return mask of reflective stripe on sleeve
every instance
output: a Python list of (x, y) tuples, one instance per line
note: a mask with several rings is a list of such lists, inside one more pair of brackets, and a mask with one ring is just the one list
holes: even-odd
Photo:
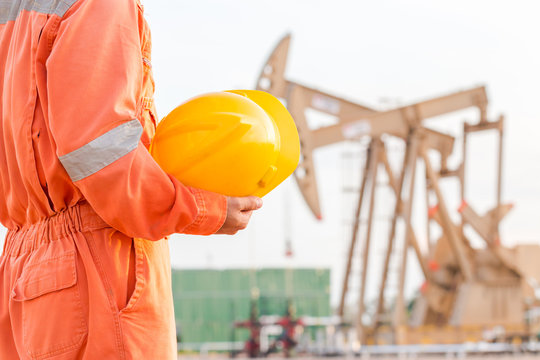
[(101, 170), (127, 154), (137, 148), (143, 129), (139, 121), (135, 119), (120, 125), (111, 130), (81, 147), (65, 155), (59, 157), (62, 164), (68, 173), (73, 182), (81, 180)]
[(10, 1), (0, 0), (0, 24), (4, 24), (10, 21), (15, 21), (19, 15), (21, 11), (25, 10), (28, 11), (34, 11), (40, 13), (52, 15), (53, 14), (63, 17), (65, 14), (77, 0), (18, 0)]

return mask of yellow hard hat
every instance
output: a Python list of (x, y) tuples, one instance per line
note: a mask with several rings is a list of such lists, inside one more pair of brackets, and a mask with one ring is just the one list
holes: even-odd
[(263, 91), (245, 90), (230, 91), (206, 94), (194, 98), (177, 107), (159, 123), (149, 151), (158, 164), (168, 173), (174, 176), (184, 184), (230, 196), (264, 196), (292, 174), (298, 164), (300, 151), (299, 138), (293, 119), (281, 102), (273, 96)]

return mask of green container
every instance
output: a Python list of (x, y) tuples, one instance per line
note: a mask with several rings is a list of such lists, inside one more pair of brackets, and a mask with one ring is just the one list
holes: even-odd
[(177, 332), (182, 343), (189, 343), (193, 344), (211, 342), (244, 341), (248, 335), (247, 330), (233, 328), (234, 321), (246, 320), (250, 317), (251, 301), (256, 301), (259, 315), (284, 315), (289, 301), (292, 302), (295, 316), (330, 316), (330, 269), (268, 269), (254, 270), (235, 269), (231, 270), (173, 270), (172, 280)]

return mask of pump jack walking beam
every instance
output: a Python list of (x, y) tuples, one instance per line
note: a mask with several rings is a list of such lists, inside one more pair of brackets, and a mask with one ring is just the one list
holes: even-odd
[[(368, 107), (288, 80), (284, 77), (290, 40), (290, 34), (281, 40), (268, 59), (257, 83), (257, 89), (266, 91), (287, 101), (287, 106), (295, 120), (300, 137), (302, 154), (299, 166), (295, 176), (303, 197), (315, 216), (320, 219), (321, 212), (312, 157), (312, 152), (317, 148), (347, 140), (356, 139), (364, 136), (379, 137), (384, 134), (394, 135), (406, 140), (411, 124), (407, 121), (411, 113), (418, 114), (424, 119), (473, 106), (480, 106), (486, 102), (485, 88), (481, 87), (445, 96), (402, 108), (380, 113)], [(425, 128), (427, 147), (439, 151), (443, 165), (453, 149), (454, 138), (449, 135)], [(336, 117), (337, 124), (313, 130), (308, 127), (304, 112), (308, 107)]]

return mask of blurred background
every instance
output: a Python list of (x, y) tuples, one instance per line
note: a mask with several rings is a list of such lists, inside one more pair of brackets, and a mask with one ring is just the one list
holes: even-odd
[[(202, 93), (237, 88), (254, 88), (260, 72), (274, 46), (287, 33), (293, 34), (286, 74), (288, 78), (376, 108), (389, 108), (480, 85), (486, 85), (490, 102), (488, 110), (492, 119), (502, 113), (506, 115), (503, 198), (517, 205), (502, 225), (502, 240), (508, 244), (539, 241), (540, 186), (540, 166), (536, 163), (540, 155), (540, 108), (537, 103), (540, 93), (540, 49), (537, 45), (540, 23), (536, 20), (540, 5), (534, 1), (462, 1), (298, 1), (177, 1), (155, 0), (143, 4), (153, 33), (153, 67), (156, 80), (156, 103), (161, 117), (185, 100)], [(340, 160), (343, 144), (317, 150), (315, 157), (324, 221), (317, 222), (306, 207), (292, 179), (266, 197), (264, 208), (254, 216), (252, 227), (233, 238), (220, 236), (207, 238), (179, 236), (171, 242), (173, 264), (178, 267), (216, 268), (287, 267), (317, 267), (332, 268), (332, 280), (338, 281), (348, 238), (342, 227), (342, 219), (352, 215), (342, 207), (342, 172)], [(495, 170), (495, 160), (484, 161), (490, 143), (487, 139), (471, 150), (472, 171)], [(470, 192), (479, 203), (479, 211), (489, 207), (490, 192), (484, 178), (470, 185)], [(295, 254), (292, 260), (286, 258), (284, 244), (286, 222), (284, 212), (289, 201), (290, 230)], [(457, 120), (454, 132), (457, 136), (462, 128)], [(468, 117), (458, 113), (457, 119), (462, 120)]]
[[(145, 3), (145, 12), (153, 32), (153, 67), (157, 86), (156, 101), (161, 118), (184, 100), (202, 93), (230, 89), (253, 89), (269, 55), (282, 37), (288, 34), (292, 36), (285, 73), (285, 78), (382, 111), (479, 86), (486, 86), (489, 102), (487, 113), (489, 121), (505, 114), (502, 189), (502, 203), (514, 203), (514, 209), (500, 222), (500, 242), (509, 248), (522, 244), (538, 244), (540, 237), (540, 167), (537, 160), (540, 156), (540, 110), (538, 103), (540, 92), (540, 49), (538, 45), (540, 3), (533, 1), (404, 1), (240, 0), (218, 1), (206, 0), (192, 1), (153, 0)], [(356, 142), (341, 142), (314, 151), (314, 162), (323, 221), (316, 220), (305, 203), (292, 177), (266, 197), (263, 209), (254, 214), (249, 228), (233, 237), (218, 236), (198, 237), (175, 235), (170, 241), (172, 262), (176, 270), (174, 279), (178, 328), (184, 350), (212, 349), (211, 342), (218, 351), (223, 342), (236, 343), (241, 350), (249, 334), (248, 329), (232, 330), (233, 321), (248, 320), (254, 303), (257, 314), (282, 318), (291, 307), (296, 317), (315, 317), (331, 323), (339, 304), (358, 194), (346, 188), (360, 185), (369, 137)], [(497, 166), (497, 135), (480, 133), (468, 142), (466, 199), (482, 215), (495, 205)], [(380, 193), (374, 210), (375, 218), (365, 294), (366, 313), (371, 313), (378, 293), (394, 199), (391, 193)], [(464, 122), (478, 122), (478, 110), (470, 108), (428, 121), (429, 127), (454, 136), (457, 142), (449, 164), (459, 165)], [(417, 180), (411, 221), (422, 249), (428, 254), (426, 224), (425, 183)], [(409, 251), (405, 285), (405, 300), (410, 301), (417, 295), (425, 280), (414, 254)], [(345, 321), (355, 325), (361, 277), (359, 264), (353, 264), (346, 304), (351, 310)], [(456, 221), (461, 199), (456, 181), (441, 184), (448, 207)], [(390, 139), (387, 151), (391, 163), (399, 166), (404, 150), (403, 142)], [(333, 120), (315, 112), (306, 114), (313, 129)], [(389, 268), (389, 286), (396, 288), (399, 261)], [(470, 242), (478, 248), (487, 247), (478, 235), (470, 232)], [(358, 350), (361, 343), (351, 334), (346, 345)], [(404, 243), (397, 241), (395, 252), (401, 253)], [(353, 258), (360, 258), (361, 250), (357, 245)], [(311, 331), (311, 341), (317, 341), (317, 331)], [(416, 178), (426, 178), (421, 167)], [(397, 295), (389, 290), (389, 299)]]

